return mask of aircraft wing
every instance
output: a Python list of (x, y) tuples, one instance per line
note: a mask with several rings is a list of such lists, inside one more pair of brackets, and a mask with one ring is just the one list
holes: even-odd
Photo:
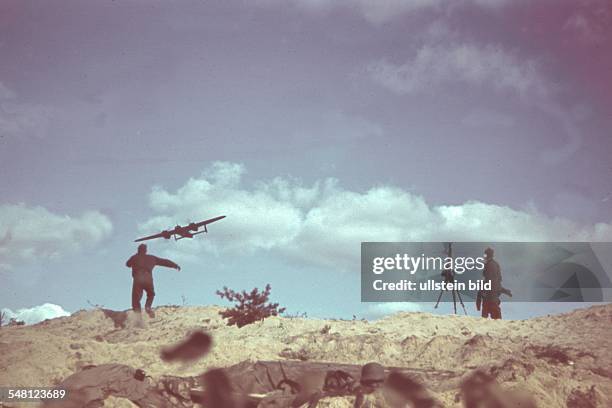
[(202, 226), (204, 226), (222, 219), (226, 217), (227, 216), (219, 216), (214, 218), (213, 218), (203, 221), (196, 223), (196, 228), (198, 228)]
[(162, 233), (157, 233), (159, 234), (156, 234), (140, 238), (137, 239), (133, 242), (139, 242), (152, 239), (164, 237)]

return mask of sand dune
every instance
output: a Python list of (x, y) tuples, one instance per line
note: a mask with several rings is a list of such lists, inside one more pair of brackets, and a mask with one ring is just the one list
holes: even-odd
[[(228, 366), (246, 360), (275, 360), (292, 359), (359, 364), (375, 361), (390, 366), (453, 372), (459, 378), (477, 368), (483, 368), (494, 374), (505, 388), (524, 388), (532, 393), (541, 407), (565, 407), (570, 396), (595, 386), (595, 394), (600, 407), (612, 406), (612, 304), (575, 311), (568, 314), (518, 321), (495, 321), (463, 316), (442, 316), (425, 313), (401, 313), (373, 322), (274, 317), (240, 329), (226, 326), (217, 307), (161, 307), (156, 309), (156, 317), (141, 322), (131, 313), (91, 310), (25, 327), (5, 327), (0, 330), (0, 384), (15, 386), (52, 386), (87, 365), (107, 363), (120, 363), (143, 369), (154, 378), (164, 375), (193, 376), (200, 374), (208, 368)], [(208, 356), (194, 364), (166, 364), (159, 357), (160, 347), (179, 341), (187, 332), (201, 328), (214, 336), (213, 349)], [(456, 399), (456, 382), (428, 383), (435, 396), (447, 406), (460, 406)], [(132, 405), (127, 401), (114, 398), (107, 400), (106, 406), (124, 407)], [(334, 406), (350, 406), (349, 401), (344, 405), (339, 402)]]

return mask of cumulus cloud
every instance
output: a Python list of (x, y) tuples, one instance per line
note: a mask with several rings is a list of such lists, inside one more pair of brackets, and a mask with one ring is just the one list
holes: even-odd
[(540, 98), (547, 98), (551, 91), (551, 86), (544, 78), (537, 63), (532, 60), (526, 60), (500, 46), (488, 45), (481, 46), (473, 44), (456, 44), (454, 45), (425, 45), (418, 49), (412, 58), (401, 64), (395, 64), (385, 60), (376, 61), (368, 65), (368, 70), (373, 80), (390, 90), (399, 94), (413, 94), (451, 83), (459, 82), (511, 92), (524, 97), (536, 96)]
[(69, 316), (71, 314), (58, 305), (49, 303), (43, 304), (29, 308), (25, 308), (14, 311), (7, 308), (1, 310), (5, 313), (6, 321), (2, 324), (7, 324), (10, 319), (14, 319), (25, 322), (27, 324), (35, 324), (48, 319), (53, 319), (53, 318)]
[[(404, 95), (418, 95), (426, 92), (433, 93), (442, 88), (448, 89), (457, 83), (481, 89), (489, 89), (501, 93), (517, 97), (521, 102), (538, 110), (549, 116), (560, 129), (563, 141), (557, 146), (542, 152), (541, 159), (545, 164), (556, 164), (569, 158), (582, 147), (583, 136), (572, 114), (558, 102), (561, 90), (559, 86), (549, 81), (540, 64), (533, 59), (525, 58), (498, 45), (454, 44), (447, 45), (443, 44), (430, 45), (426, 44), (418, 49), (411, 59), (399, 64), (393, 63), (385, 59), (372, 62), (367, 66), (367, 72), (374, 81), (390, 91)], [(489, 125), (493, 122), (510, 124), (508, 119), (494, 113), (485, 114), (472, 112), (463, 122), (469, 125)]]
[(214, 240), (187, 240), (187, 245), (173, 246), (179, 255), (196, 257), (204, 251), (238, 255), (258, 251), (271, 251), (299, 262), (343, 270), (358, 270), (360, 242), (365, 241), (603, 241), (612, 239), (612, 224), (582, 225), (566, 219), (549, 217), (534, 210), (522, 210), (474, 201), (456, 205), (431, 205), (423, 198), (393, 186), (377, 186), (365, 191), (352, 191), (344, 189), (336, 179), (320, 180), (308, 186), (295, 179), (286, 178), (258, 181), (248, 186), (243, 183), (244, 166), (235, 163), (217, 162), (200, 177), (190, 179), (174, 193), (158, 187), (150, 194), (150, 206), (159, 213), (141, 225), (143, 234), (173, 226), (173, 220), (187, 221), (222, 214), (228, 217), (209, 228), (214, 231)]
[(110, 220), (105, 216), (95, 211), (86, 212), (77, 217), (55, 214), (42, 207), (29, 207), (22, 204), (18, 205), (0, 205), (0, 269), (11, 269), (14, 265), (35, 260), (47, 260), (60, 258), (64, 254), (77, 251), (85, 246), (95, 245), (110, 235), (112, 228)]

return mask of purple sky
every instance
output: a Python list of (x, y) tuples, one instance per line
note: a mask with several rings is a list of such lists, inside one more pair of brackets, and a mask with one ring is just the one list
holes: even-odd
[(157, 271), (158, 302), (202, 304), (217, 302), (213, 292), (221, 286), (248, 288), (271, 282), (274, 296), (291, 310), (326, 316), (373, 313), (371, 306), (359, 304), (358, 243), (368, 240), (612, 240), (612, 6), (608, 1), (412, 0), (290, 0), (159, 2), (154, 1), (46, 2), (10, 1), (0, 2), (0, 271), (6, 278), (0, 290), (1, 307), (20, 308), (51, 302), (72, 311), (93, 302), (115, 308), (129, 308), (130, 274), (123, 264), (134, 249), (133, 238), (159, 228), (223, 214), (229, 217), (212, 227), (210, 236), (196, 242), (155, 242), (150, 251), (176, 258), (184, 271)]

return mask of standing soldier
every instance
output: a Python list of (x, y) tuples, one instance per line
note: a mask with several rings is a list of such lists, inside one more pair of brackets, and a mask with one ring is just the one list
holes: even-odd
[(126, 266), (132, 268), (133, 285), (132, 292), (132, 309), (136, 312), (141, 313), (141, 308), (140, 301), (143, 295), (143, 291), (146, 291), (147, 297), (145, 304), (145, 309), (148, 315), (153, 319), (154, 315), (152, 308), (153, 299), (155, 294), (153, 280), (152, 271), (155, 266), (163, 266), (173, 268), (180, 272), (180, 266), (173, 262), (167, 259), (159, 258), (155, 256), (147, 254), (147, 246), (144, 244), (139, 244), (137, 253), (126, 262)]
[(500, 304), (501, 303), (500, 296), (503, 293), (512, 296), (510, 291), (502, 286), (502, 277), (499, 263), (494, 258), (494, 250), (490, 247), (485, 250), (485, 266), (483, 271), (484, 283), (490, 283), (491, 287), (490, 290), (484, 290), (479, 292), (477, 298), (477, 310), (482, 309), (482, 317), (486, 318), (490, 317), (493, 319), (502, 319)]

